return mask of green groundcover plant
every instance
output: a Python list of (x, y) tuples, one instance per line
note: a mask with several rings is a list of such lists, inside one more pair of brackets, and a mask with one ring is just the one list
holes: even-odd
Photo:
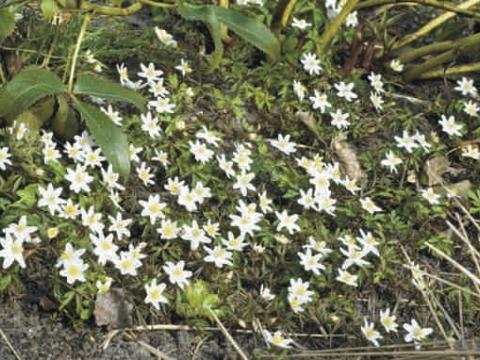
[[(463, 77), (445, 85), (448, 95), (436, 90), (421, 96), (410, 93), (401, 81), (404, 65), (398, 58), (388, 59), (379, 70), (340, 75), (333, 56), (320, 56), (316, 49), (326, 41), (318, 29), (345, 15), (339, 31), (330, 41), (351, 44), (361, 16), (330, 0), (320, 8), (307, 2), (297, 5), (281, 35), (284, 55), (273, 63), (274, 54), (250, 40), (230, 48), (228, 56), (218, 56), (221, 41), (212, 36), (215, 52), (205, 57), (193, 24), (161, 14), (155, 17), (146, 41), (155, 41), (154, 49), (127, 35), (123, 45), (114, 42), (119, 29), (127, 29), (120, 20), (110, 20), (102, 27), (80, 13), (69, 25), (60, 12), (52, 27), (73, 41), (68, 62), (58, 59), (58, 68), (37, 63), (20, 71), (0, 89), (0, 115), (5, 124), (0, 136), (0, 257), (2, 264), (0, 288), (5, 294), (23, 291), (22, 278), (38, 270), (61, 311), (72, 319), (90, 320), (97, 295), (118, 287), (125, 290), (127, 301), (134, 304), (137, 323), (169, 322), (176, 318), (200, 326), (213, 323), (252, 328), (273, 349), (304, 350), (298, 332), (338, 337), (357, 345), (430, 347), (434, 339), (440, 347), (470, 337), (478, 325), (478, 246), (469, 240), (478, 237), (478, 225), (474, 217), (480, 210), (478, 184), (480, 152), (478, 147), (479, 119), (478, 93), (473, 78)], [(231, 11), (271, 14), (275, 7), (245, 0)], [(204, 15), (180, 7), (180, 15), (187, 20), (201, 20)], [(178, 37), (160, 26), (161, 22), (181, 25)], [(244, 39), (234, 23), (224, 19), (215, 26), (226, 25)], [(133, 61), (126, 56), (133, 46), (139, 52)], [(460, 330), (452, 314), (462, 317)], [(257, 55), (251, 43), (268, 55)], [(72, 36), (66, 29), (70, 25), (76, 30)], [(54, 51), (47, 60), (57, 62)]]

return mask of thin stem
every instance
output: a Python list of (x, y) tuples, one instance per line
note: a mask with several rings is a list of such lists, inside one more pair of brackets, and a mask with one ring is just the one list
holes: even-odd
[(326, 49), (335, 35), (337, 34), (339, 29), (342, 25), (348, 15), (353, 11), (359, 0), (347, 0), (347, 3), (343, 6), (342, 10), (338, 16), (328, 25), (321, 37), (318, 43), (317, 49), (317, 53), (319, 56), (323, 56), (323, 54)]
[(248, 360), (248, 358), (238, 344), (230, 334), (224, 326), (213, 310), (209, 309), (210, 313), (217, 324), (224, 335), (234, 348), (235, 349), (242, 360)]
[(275, 9), (274, 19), (272, 23), (272, 31), (278, 34), (288, 25), (288, 23), (291, 15), (295, 7), (297, 0), (287, 0), (283, 1), (280, 1), (277, 6), (276, 11)]
[(72, 93), (75, 74), (76, 66), (77, 61), (81, 45), (85, 34), (90, 21), (90, 16), (88, 13), (84, 15), (84, 19), (78, 36), (76, 45), (72, 60), (70, 71), (70, 74), (68, 86), (68, 93)]
[(480, 18), (480, 13), (461, 8), (455, 4), (447, 2), (440, 2), (436, 0), (399, 0), (367, 0), (369, 1), (362, 2), (356, 6), (356, 9), (362, 9), (370, 7), (392, 4), (398, 5), (408, 3), (413, 3), (456, 13), (458, 14), (476, 18)]
[(166, 3), (157, 2), (149, 0), (138, 0), (140, 3), (154, 7), (161, 8), (173, 8), (177, 6), (176, 4)]

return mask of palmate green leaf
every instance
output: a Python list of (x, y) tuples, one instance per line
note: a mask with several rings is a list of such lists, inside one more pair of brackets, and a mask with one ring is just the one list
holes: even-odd
[(223, 52), (224, 50), (221, 38), (221, 28), (220, 23), (215, 13), (215, 7), (207, 5), (199, 6), (181, 3), (178, 7), (178, 11), (181, 16), (187, 20), (194, 21), (202, 21), (207, 27), (214, 43), (215, 48), (210, 65), (210, 70), (216, 69), (220, 63), (223, 56)]
[(28, 109), (39, 100), (47, 96), (59, 95), (66, 91), (65, 85), (59, 77), (49, 70), (37, 68), (30, 68), (24, 70), (17, 75), (0, 90), (0, 116), (12, 122), (20, 114)]
[(0, 8), (0, 44), (14, 31), (15, 25), (15, 18), (13, 13), (7, 8)]
[(218, 20), (223, 23), (231, 30), (244, 40), (248, 42), (270, 56), (274, 59), (278, 58), (280, 51), (280, 42), (270, 29), (261, 22), (236, 10), (222, 7), (214, 7), (215, 14)]
[(75, 84), (73, 92), (78, 95), (87, 95), (117, 101), (122, 101), (131, 103), (143, 112), (146, 110), (146, 101), (144, 97), (135, 91), (113, 82), (88, 73), (84, 73), (79, 75)]
[(115, 171), (119, 173), (123, 176), (127, 176), (130, 172), (130, 162), (129, 147), (126, 135), (122, 131), (119, 127), (116, 126), (108, 116), (95, 106), (88, 104), (73, 97), (75, 108), (82, 114), (87, 126), (94, 138), (96, 142), (101, 148), (108, 160), (112, 165)]

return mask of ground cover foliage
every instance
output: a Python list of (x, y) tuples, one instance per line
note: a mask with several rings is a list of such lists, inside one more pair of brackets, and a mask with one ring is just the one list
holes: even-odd
[[(134, 325), (170, 323), (250, 329), (258, 341), (255, 356), (304, 353), (319, 356), (322, 350), (355, 347), (356, 356), (365, 351), (393, 351), (434, 356), (438, 348), (454, 354), (475, 354), (472, 342), (478, 329), (479, 267), (477, 215), (480, 211), (478, 135), (480, 131), (478, 97), (474, 73), (414, 84), (406, 81), (435, 75), (439, 67), (405, 63), (413, 57), (394, 51), (377, 54), (372, 48), (392, 49), (405, 28), (395, 33), (390, 26), (403, 17), (433, 18), (445, 10), (390, 9), (350, 12), (325, 46), (325, 28), (342, 14), (342, 4), (304, 1), (296, 4), (285, 26), (272, 27), (281, 45), (280, 55), (245, 40), (245, 35), (230, 32), (219, 55), (211, 25), (168, 10), (146, 9), (127, 17), (94, 16), (86, 22), (84, 11), (62, 11), (46, 22), (44, 8), (18, 6), (7, 10), (16, 15), (16, 29), (3, 45), (4, 68), (0, 114), (4, 121), (0, 138), (1, 292), (8, 299), (42, 287), (55, 308), (75, 324), (92, 324), (97, 296), (119, 287), (132, 307)], [(42, 79), (55, 75), (49, 94), (28, 104), (28, 110), (8, 108), (8, 101), (19, 102), (15, 79), (46, 69)], [(277, 3), (238, 2), (232, 8), (268, 25), (274, 22)], [(474, 35), (474, 22), (461, 16), (465, 37)], [(470, 47), (455, 60), (473, 60)], [(449, 42), (447, 25), (436, 35)], [(315, 340), (294, 333), (324, 335)], [(129, 162), (117, 154), (128, 150)]]

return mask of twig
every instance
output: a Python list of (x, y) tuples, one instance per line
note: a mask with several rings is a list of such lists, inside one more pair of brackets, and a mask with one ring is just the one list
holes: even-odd
[(438, 253), (438, 254), (449, 262), (455, 267), (463, 273), (475, 283), (475, 284), (480, 285), (480, 279), (460, 264), (454, 260), (449, 256), (443, 252), (443, 251), (428, 243), (425, 244), (431, 249)]
[(14, 355), (17, 360), (22, 360), (22, 359), (18, 353), (12, 345), (8, 338), (2, 329), (0, 327), (0, 334), (2, 338), (3, 338), (7, 345)]
[(463, 75), (469, 73), (480, 71), (480, 62), (476, 62), (478, 63), (467, 64), (449, 67), (450, 68), (444, 69), (444, 68), (428, 71), (420, 75), (417, 79), (427, 79), (440, 78), (448, 76), (456, 76)]
[(217, 324), (220, 328), (222, 332), (227, 339), (231, 344), (237, 352), (242, 360), (248, 360), (248, 358), (235, 340), (223, 325), (213, 310), (209, 309), (210, 313)]
[(145, 342), (144, 341), (135, 339), (134, 336), (133, 336), (129, 334), (125, 334), (125, 336), (126, 336), (133, 341), (134, 341), (143, 347), (152, 354), (156, 356), (158, 359), (163, 360), (175, 360), (175, 359), (167, 355), (158, 349)]

